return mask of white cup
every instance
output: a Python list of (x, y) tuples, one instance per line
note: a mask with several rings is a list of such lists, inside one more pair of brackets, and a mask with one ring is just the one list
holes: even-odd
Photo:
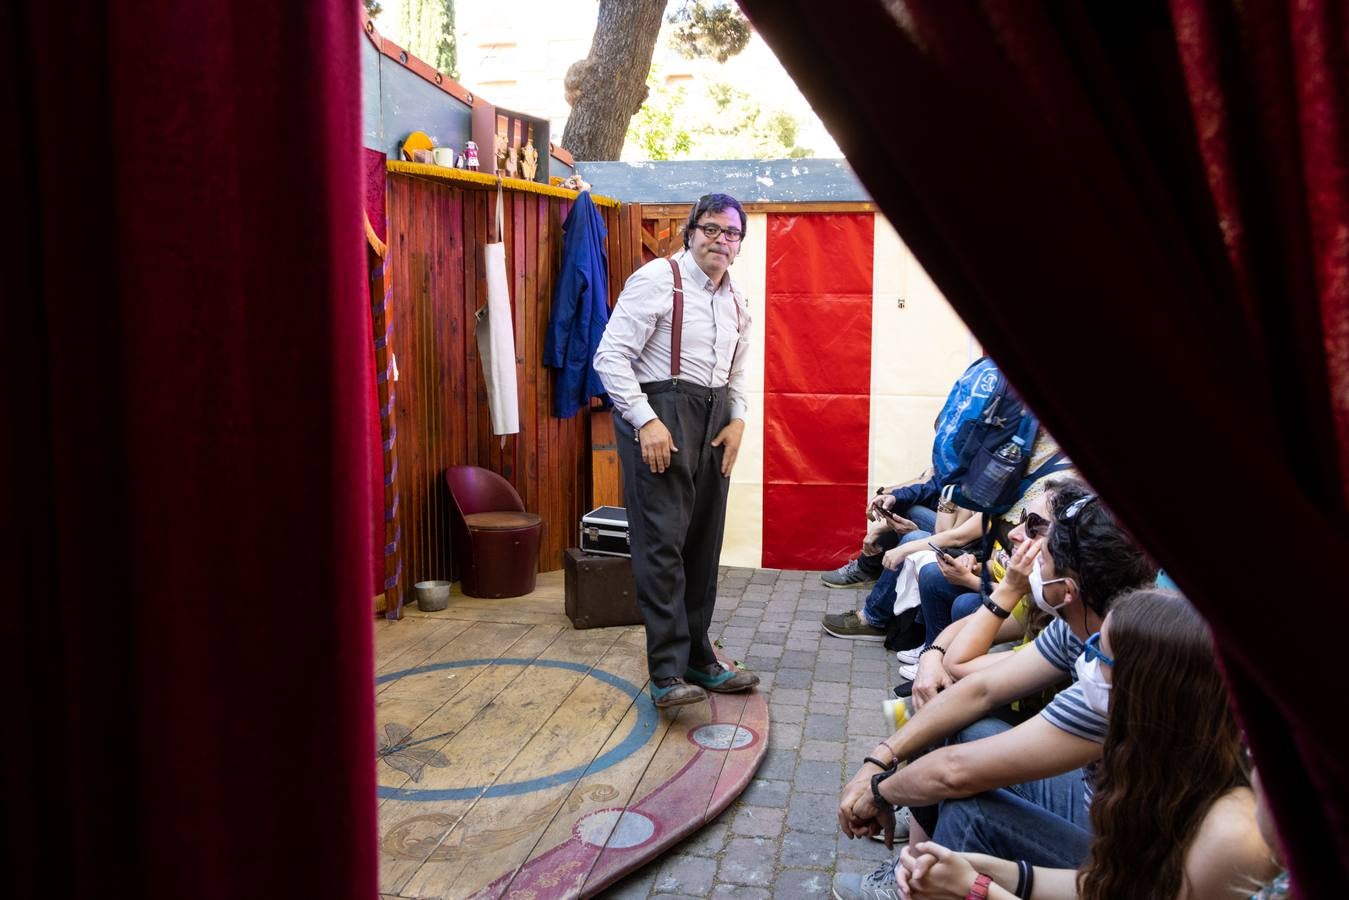
[(456, 160), (456, 155), (454, 149), (449, 147), (438, 147), (433, 150), (435, 164), (444, 167), (453, 168)]

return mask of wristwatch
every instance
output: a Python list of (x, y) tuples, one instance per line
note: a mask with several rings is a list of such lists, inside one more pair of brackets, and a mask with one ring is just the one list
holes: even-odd
[(879, 787), (881, 782), (895, 774), (898, 769), (890, 769), (892, 770), (883, 771), (872, 776), (870, 781), (872, 798), (874, 802), (879, 809), (884, 809), (895, 810), (897, 807), (881, 795)]
[(1000, 606), (989, 597), (983, 597), (981, 601), (983, 606), (997, 617), (1001, 619), (1007, 619), (1012, 612)]

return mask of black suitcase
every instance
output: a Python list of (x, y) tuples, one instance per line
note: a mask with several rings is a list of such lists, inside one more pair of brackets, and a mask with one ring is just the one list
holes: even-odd
[(627, 514), (625, 507), (601, 506), (584, 515), (580, 522), (581, 545), (580, 549), (587, 553), (613, 556), (631, 557)]
[(575, 548), (567, 548), (564, 552), (565, 584), (565, 613), (576, 629), (599, 627), (636, 625), (643, 624), (636, 603), (636, 590), (631, 569), (631, 559), (611, 556), (593, 556)]

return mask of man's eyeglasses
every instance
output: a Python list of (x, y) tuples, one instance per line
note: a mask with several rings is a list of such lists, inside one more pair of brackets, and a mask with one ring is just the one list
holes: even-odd
[(1049, 520), (1037, 514), (1023, 509), (1019, 523), (1023, 527), (1028, 538), (1035, 539), (1045, 536), (1048, 532), (1051, 524)]
[(1109, 667), (1113, 668), (1114, 660), (1100, 649), (1100, 645), (1101, 635), (1099, 631), (1091, 635), (1084, 644), (1084, 654), (1088, 663), (1098, 660), (1103, 664)]
[(733, 228), (725, 228), (715, 223), (702, 223), (694, 226), (699, 230), (710, 240), (716, 240), (718, 236), (724, 233), (728, 241), (732, 243), (738, 243), (743, 237), (743, 231)]
[(1079, 548), (1075, 518), (1090, 504), (1098, 500), (1098, 495), (1090, 494), (1075, 501), (1065, 509), (1059, 520), (1065, 524), (1069, 534), (1073, 565), (1080, 571), (1082, 562)]

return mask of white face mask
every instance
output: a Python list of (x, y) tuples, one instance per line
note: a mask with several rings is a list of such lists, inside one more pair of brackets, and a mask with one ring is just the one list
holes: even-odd
[(1085, 653), (1076, 658), (1075, 669), (1078, 682), (1081, 686), (1084, 700), (1092, 710), (1103, 717), (1108, 715), (1111, 684), (1104, 679), (1101, 672), (1101, 661), (1096, 659), (1087, 663)]
[(1050, 605), (1043, 595), (1044, 584), (1039, 556), (1037, 557), (1028, 578), (1033, 598), (1038, 608), (1050, 615), (1055, 617), (1059, 616), (1058, 610), (1063, 604), (1058, 607)]

